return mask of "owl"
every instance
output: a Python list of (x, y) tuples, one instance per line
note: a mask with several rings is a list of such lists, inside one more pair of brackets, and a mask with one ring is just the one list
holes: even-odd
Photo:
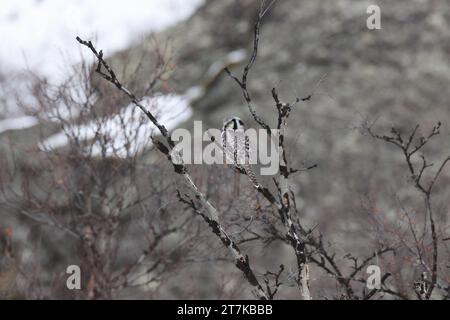
[(241, 173), (245, 173), (249, 178), (253, 184), (256, 184), (256, 177), (250, 165), (250, 148), (249, 137), (245, 133), (245, 127), (243, 122), (239, 117), (234, 117), (225, 121), (224, 122), (222, 132), (222, 146), (226, 159), (226, 163), (232, 163)]

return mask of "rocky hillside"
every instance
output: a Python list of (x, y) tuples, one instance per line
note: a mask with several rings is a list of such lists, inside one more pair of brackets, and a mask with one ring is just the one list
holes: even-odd
[[(349, 250), (367, 254), (380, 240), (369, 231), (381, 231), (373, 223), (374, 215), (380, 214), (395, 225), (401, 211), (399, 202), (405, 201), (412, 207), (419, 206), (422, 201), (412, 187), (406, 165), (399, 151), (391, 146), (375, 141), (361, 130), (363, 123), (377, 121), (373, 129), (384, 134), (394, 126), (406, 135), (419, 123), (419, 135), (426, 135), (439, 120), (443, 123), (440, 136), (423, 151), (430, 161), (441, 162), (450, 152), (450, 131), (449, 92), (447, 88), (450, 82), (450, 3), (444, 0), (430, 1), (413, 1), (283, 0), (276, 3), (263, 22), (258, 59), (250, 74), (249, 87), (258, 112), (271, 124), (275, 124), (275, 109), (270, 93), (271, 87), (277, 87), (283, 100), (290, 101), (313, 94), (311, 100), (301, 104), (291, 117), (289, 136), (291, 147), (289, 156), (294, 167), (300, 167), (303, 162), (319, 164), (317, 169), (298, 176), (296, 190), (304, 219), (314, 226), (318, 224), (330, 241), (339, 243), (338, 253), (344, 254)], [(225, 118), (234, 115), (242, 117), (249, 126), (257, 126), (249, 114), (239, 88), (221, 69), (227, 65), (235, 73), (241, 72), (252, 50), (253, 28), (258, 2), (251, 0), (229, 1), (208, 1), (193, 17), (156, 36), (171, 40), (176, 66), (165, 88), (180, 93), (194, 88), (197, 95), (193, 103), (194, 115), (182, 126), (192, 129), (192, 120), (202, 120), (206, 127), (219, 128)], [(436, 197), (444, 207), (437, 213), (444, 229), (449, 217), (444, 204), (450, 196), (450, 174), (448, 169), (441, 178)], [(381, 7), (382, 30), (368, 30), (366, 26), (367, 8), (370, 4), (377, 4)], [(146, 43), (130, 49), (132, 53), (140, 52)]]
[[(334, 228), (348, 229), (354, 227), (347, 216), (358, 210), (361, 194), (377, 194), (384, 203), (392, 197), (392, 192), (407, 185), (405, 168), (397, 162), (400, 158), (391, 147), (380, 144), (365, 136), (358, 129), (364, 121), (378, 119), (376, 127), (383, 133), (395, 125), (406, 132), (419, 124), (425, 133), (439, 120), (444, 123), (440, 139), (428, 150), (436, 160), (442, 159), (450, 149), (450, 142), (448, 138), (450, 118), (447, 87), (450, 83), (450, 4), (446, 1), (375, 1), (381, 8), (382, 30), (368, 30), (366, 26), (367, 8), (374, 1), (324, 0), (283, 0), (276, 3), (263, 22), (259, 56), (250, 76), (250, 89), (258, 111), (270, 123), (275, 124), (274, 106), (270, 94), (271, 87), (277, 86), (283, 99), (288, 101), (314, 93), (311, 100), (301, 104), (290, 118), (290, 137), (295, 147), (290, 156), (298, 166), (303, 160), (318, 164), (320, 169), (304, 175), (299, 179), (299, 190), (304, 202), (305, 214), (319, 220), (331, 216), (338, 217)], [(230, 54), (243, 53), (248, 57), (252, 48), (253, 25), (257, 8), (257, 0), (231, 1), (208, 1), (193, 17), (156, 36), (171, 40), (176, 64), (166, 88), (181, 93), (195, 87), (200, 94), (193, 103), (194, 113), (192, 120), (202, 120), (207, 126), (219, 128), (224, 118), (234, 115), (244, 118), (249, 126), (254, 126), (238, 87), (220, 69), (225, 66), (231, 66), (233, 72), (240, 73), (247, 60), (242, 57), (231, 61)], [(145, 43), (129, 50), (137, 53), (145, 47)], [(190, 128), (193, 121), (188, 121), (183, 126)], [(448, 173), (442, 183), (450, 181)], [(393, 175), (401, 178), (394, 180), (390, 179)]]
[[(389, 235), (389, 228), (381, 229), (378, 218), (395, 226), (403, 203), (419, 212), (422, 201), (413, 187), (401, 153), (391, 145), (375, 141), (362, 129), (364, 123), (377, 121), (372, 129), (384, 135), (394, 126), (406, 135), (419, 123), (418, 134), (425, 135), (438, 121), (442, 122), (440, 134), (423, 150), (430, 162), (438, 163), (450, 154), (450, 91), (446, 89), (450, 82), (450, 2), (443, 0), (356, 1), (346, 0), (278, 0), (263, 20), (258, 58), (249, 76), (249, 87), (258, 113), (272, 125), (276, 123), (275, 107), (271, 95), (271, 89), (277, 86), (282, 100), (290, 101), (311, 95), (311, 99), (300, 103), (290, 117), (288, 137), (288, 156), (293, 167), (316, 164), (319, 168), (295, 175), (294, 189), (303, 221), (321, 231), (341, 259), (350, 251), (366, 256), (371, 254), (380, 242), (379, 231)], [(194, 120), (203, 120), (203, 128), (221, 128), (224, 118), (236, 115), (243, 118), (248, 127), (256, 127), (238, 87), (222, 70), (228, 66), (236, 75), (241, 73), (252, 50), (253, 28), (258, 6), (257, 0), (207, 0), (193, 16), (164, 31), (147, 37), (140, 43), (112, 57), (112, 64), (118, 68), (129, 63), (133, 66), (156, 42), (167, 44), (173, 57), (170, 72), (155, 90), (164, 94), (174, 93), (189, 99), (193, 115), (179, 126), (192, 130)], [(188, 288), (199, 298), (222, 297), (215, 272), (234, 272), (233, 266), (212, 266), (206, 263), (189, 265), (189, 274), (200, 280)], [(437, 217), (443, 233), (448, 232), (448, 208), (450, 172), (447, 168), (436, 187)], [(167, 298), (190, 297), (184, 282), (187, 278), (185, 271), (174, 278), (159, 297)], [(222, 184), (228, 182), (216, 177), (215, 170), (194, 168), (201, 185), (213, 184), (209, 192), (214, 199), (214, 190), (220, 193)], [(36, 144), (36, 131), (31, 129), (0, 134), (3, 143), (11, 138), (17, 142)], [(382, 30), (367, 30), (367, 6), (377, 3), (381, 9)], [(144, 85), (152, 71), (154, 60), (142, 60), (138, 73), (128, 74)], [(273, 253), (288, 249), (280, 244), (274, 251), (255, 249), (259, 259), (274, 264)], [(117, 93), (105, 97), (104, 105), (109, 105), (113, 101), (126, 106), (126, 99)], [(228, 292), (229, 297), (252, 297), (247, 291), (241, 291), (234, 281), (235, 292)], [(102, 89), (108, 86), (95, 76), (91, 82)], [(320, 285), (313, 286), (313, 296), (320, 298), (322, 293)], [(211, 240), (212, 247), (217, 248), (217, 243), (205, 236), (203, 246)], [(44, 135), (48, 135), (57, 129), (45, 126)], [(316, 284), (328, 281), (315, 275)], [(245, 195), (240, 194), (235, 200), (245, 202)], [(284, 297), (297, 297), (289, 292)], [(157, 156), (150, 150), (151, 159)]]

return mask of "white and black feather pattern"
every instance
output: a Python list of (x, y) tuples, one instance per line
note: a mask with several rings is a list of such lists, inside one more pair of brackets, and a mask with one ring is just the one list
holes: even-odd
[(242, 120), (236, 117), (230, 119), (225, 121), (222, 130), (222, 144), (226, 158), (228, 164), (230, 162), (236, 166), (240, 166), (244, 165), (247, 161), (249, 156), (249, 147), (248, 138), (245, 134), (245, 128)]
[(254, 185), (257, 185), (256, 177), (250, 165), (250, 142), (248, 137), (245, 132), (245, 127), (243, 121), (237, 117), (233, 117), (233, 118), (226, 120), (223, 125), (222, 132), (222, 145), (225, 155), (227, 163), (232, 163), (238, 170), (246, 173)]

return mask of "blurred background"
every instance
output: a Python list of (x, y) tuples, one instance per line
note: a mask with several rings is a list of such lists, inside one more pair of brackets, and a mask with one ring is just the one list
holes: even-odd
[[(3, 240), (0, 273), (0, 298), (96, 299), (253, 298), (227, 252), (204, 223), (178, 202), (175, 190), (184, 188), (181, 180), (152, 145), (150, 135), (156, 134), (153, 128), (122, 94), (94, 73), (92, 53), (74, 40), (77, 35), (100, 48), (119, 76), (171, 130), (180, 127), (192, 130), (194, 119), (203, 121), (203, 128), (220, 128), (225, 117), (240, 116), (249, 127), (255, 127), (238, 86), (222, 71), (226, 66), (239, 75), (252, 51), (253, 28), (258, 8), (257, 0), (142, 0), (116, 1), (0, 0), (0, 33), (3, 37), (0, 52), (0, 226)], [(427, 135), (438, 121), (443, 122), (439, 133), (422, 151), (428, 162), (438, 164), (450, 155), (449, 123), (450, 45), (450, 2), (443, 0), (356, 1), (346, 0), (278, 0), (264, 18), (257, 61), (249, 76), (249, 88), (259, 114), (271, 125), (276, 125), (276, 113), (270, 90), (276, 86), (282, 100), (290, 101), (313, 94), (310, 100), (300, 103), (290, 117), (288, 134), (289, 160), (294, 169), (315, 164), (319, 167), (293, 176), (300, 221), (320, 232), (344, 270), (353, 270), (349, 253), (362, 259), (383, 246), (396, 246), (396, 254), (375, 258), (382, 270), (393, 274), (390, 285), (410, 299), (415, 297), (412, 284), (425, 269), (415, 254), (413, 230), (427, 229), (423, 198), (415, 189), (399, 149), (369, 137), (363, 127), (374, 122), (373, 131), (387, 135), (393, 126), (407, 136), (419, 123), (418, 136)], [(224, 168), (192, 166), (193, 177), (222, 212), (225, 225), (231, 230), (239, 230), (253, 220), (255, 230), (264, 229), (263, 216), (271, 214), (243, 177), (238, 195), (233, 188), (234, 173)], [(283, 263), (288, 269), (295, 264), (290, 249), (281, 242), (242, 242), (260, 276)], [(433, 194), (434, 213), (440, 239), (448, 238), (450, 231), (448, 210), (450, 171), (443, 171)], [(342, 297), (335, 279), (311, 265), (311, 293), (315, 299)], [(448, 240), (439, 247), (439, 281), (447, 287), (450, 280)], [(67, 265), (81, 265), (83, 290), (71, 291), (65, 287)], [(381, 8), (381, 30), (366, 29), (367, 7), (374, 3)], [(279, 298), (299, 299), (287, 271)], [(424, 234), (422, 245), (424, 260), (430, 259), (430, 234)], [(436, 168), (424, 174), (428, 180)], [(260, 177), (270, 186), (270, 178)]]

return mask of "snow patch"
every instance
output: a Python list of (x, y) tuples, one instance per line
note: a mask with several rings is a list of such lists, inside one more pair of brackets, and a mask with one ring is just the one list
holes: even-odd
[[(156, 128), (134, 104), (131, 104), (121, 110), (117, 115), (104, 119), (98, 119), (82, 125), (65, 127), (63, 131), (51, 136), (47, 138), (39, 144), (39, 148), (44, 151), (50, 151), (54, 149), (66, 146), (72, 141), (88, 141), (98, 137), (92, 146), (91, 155), (96, 156), (100, 155), (104, 152), (108, 156), (128, 157), (140, 152), (151, 145), (150, 135)], [(165, 125), (168, 130), (174, 129), (177, 124), (190, 118), (192, 114), (192, 110), (189, 105), (187, 100), (182, 96), (172, 95), (160, 95), (152, 98), (146, 97), (140, 102), (155, 115), (160, 122)], [(104, 151), (101, 147), (98, 138), (106, 140)]]
[(201, 86), (195, 86), (190, 88), (185, 92), (184, 96), (186, 100), (191, 101), (191, 102), (200, 98), (205, 95), (205, 89)]
[(38, 124), (38, 119), (32, 116), (21, 116), (21, 117), (5, 119), (0, 121), (0, 134), (6, 131), (13, 130), (19, 130), (29, 128), (34, 126)]
[(222, 59), (213, 63), (209, 68), (207, 73), (209, 77), (213, 77), (217, 75), (223, 68), (233, 64), (237, 64), (245, 60), (246, 58), (246, 53), (247, 53), (245, 49), (240, 49), (229, 52), (223, 59)]
[(188, 18), (205, 0), (129, 0), (125, 1), (111, 0), (0, 0), (0, 32), (4, 45), (0, 51), (0, 65), (4, 68), (22, 69), (27, 67), (54, 80), (64, 76), (63, 67), (80, 61), (82, 56), (91, 58), (91, 54), (85, 50), (80, 50), (80, 46), (75, 40), (75, 35), (88, 39), (98, 39), (97, 47), (103, 49), (105, 53), (111, 54), (115, 51), (123, 49), (144, 36), (149, 32), (161, 30), (179, 21)]

